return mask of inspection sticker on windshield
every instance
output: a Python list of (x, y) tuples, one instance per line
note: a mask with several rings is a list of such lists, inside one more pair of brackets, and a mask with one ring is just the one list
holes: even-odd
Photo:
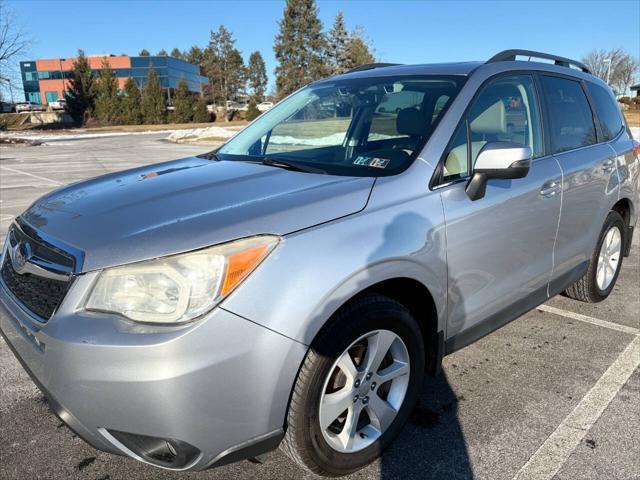
[(376, 157), (372, 157), (358, 156), (353, 162), (353, 164), (358, 165), (367, 166), (375, 168), (379, 168), (384, 169), (390, 163), (390, 159)]

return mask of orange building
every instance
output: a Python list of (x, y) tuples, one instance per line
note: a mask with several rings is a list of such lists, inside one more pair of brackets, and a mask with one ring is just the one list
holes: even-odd
[[(204, 86), (208, 84), (208, 79), (202, 75), (198, 66), (172, 57), (159, 56), (132, 57), (125, 55), (118, 56), (110, 55), (89, 55), (87, 59), (92, 71), (93, 75), (97, 76), (102, 67), (103, 61), (107, 61), (116, 74), (119, 88), (123, 88), (126, 81), (129, 77), (133, 78), (141, 88), (145, 85), (149, 70), (152, 66), (158, 75), (160, 83), (170, 97), (181, 79), (186, 80), (189, 90), (195, 93), (201, 93)], [(69, 81), (72, 77), (72, 71), (75, 58), (60, 58), (58, 59), (43, 59), (20, 62), (22, 79), (25, 96), (25, 100), (40, 104), (47, 104), (64, 96), (64, 91), (69, 89)]]

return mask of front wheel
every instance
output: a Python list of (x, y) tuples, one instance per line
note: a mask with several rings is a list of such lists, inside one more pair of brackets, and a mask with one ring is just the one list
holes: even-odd
[(417, 398), (424, 370), (424, 350), (421, 332), (415, 320), (407, 309), (396, 301), (380, 295), (370, 295), (354, 302), (339, 312), (329, 325), (312, 344), (298, 375), (289, 408), (286, 433), (281, 447), (286, 454), (306, 470), (325, 476), (340, 476), (356, 471), (377, 458), (403, 427)]
[(618, 212), (610, 211), (607, 217), (591, 259), (587, 271), (583, 277), (565, 291), (566, 295), (574, 299), (589, 303), (599, 302), (607, 298), (615, 286), (621, 268), (625, 241), (624, 234), (626, 230), (624, 220)]

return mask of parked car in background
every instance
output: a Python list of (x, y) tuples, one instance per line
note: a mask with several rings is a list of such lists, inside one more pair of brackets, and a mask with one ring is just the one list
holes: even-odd
[(6, 102), (0, 102), (0, 113), (12, 113), (16, 111), (16, 107), (14, 103)]
[(59, 99), (48, 103), (51, 110), (57, 111), (58, 110), (64, 110), (66, 106), (66, 100), (63, 98), (59, 98)]
[[(562, 292), (576, 300), (593, 303), (605, 300), (615, 287), (624, 257), (628, 257), (639, 204), (640, 152), (608, 86), (577, 61), (531, 51), (505, 51), (484, 62), (406, 66), (368, 66), (307, 85), (259, 117), (218, 149), (206, 154), (110, 174), (57, 189), (34, 202), (9, 228), (0, 267), (0, 332), (47, 397), (49, 405), (75, 433), (95, 447), (171, 470), (200, 470), (263, 454), (279, 446), (302, 469), (328, 477), (351, 473), (374, 461), (402, 430), (421, 391), (425, 374), (438, 374), (443, 357), (470, 344)], [(548, 59), (555, 64), (516, 60), (521, 57)], [(425, 455), (420, 451), (402, 451), (400, 457)]]
[(17, 113), (26, 112), (31, 112), (44, 111), (46, 110), (45, 106), (34, 102), (21, 102), (16, 104), (15, 110)]
[(274, 103), (269, 101), (264, 101), (266, 102), (261, 102), (261, 103), (257, 105), (258, 110), (262, 112), (268, 111), (270, 109), (274, 106)]
[(227, 110), (247, 111), (248, 107), (248, 103), (243, 101), (228, 101), (226, 102)]

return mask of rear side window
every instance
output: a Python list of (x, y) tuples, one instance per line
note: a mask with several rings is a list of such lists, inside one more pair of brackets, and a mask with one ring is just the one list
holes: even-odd
[(563, 78), (547, 76), (541, 76), (541, 82), (546, 102), (548, 113), (548, 121), (552, 153), (558, 153), (594, 144), (596, 143), (596, 135), (593, 117), (586, 95), (579, 82)]
[(623, 128), (623, 122), (621, 116), (621, 111), (612, 95), (604, 88), (593, 83), (587, 82), (586, 84), (594, 105), (595, 110), (599, 120), (603, 137), (603, 141), (607, 141), (611, 140), (617, 136)]

